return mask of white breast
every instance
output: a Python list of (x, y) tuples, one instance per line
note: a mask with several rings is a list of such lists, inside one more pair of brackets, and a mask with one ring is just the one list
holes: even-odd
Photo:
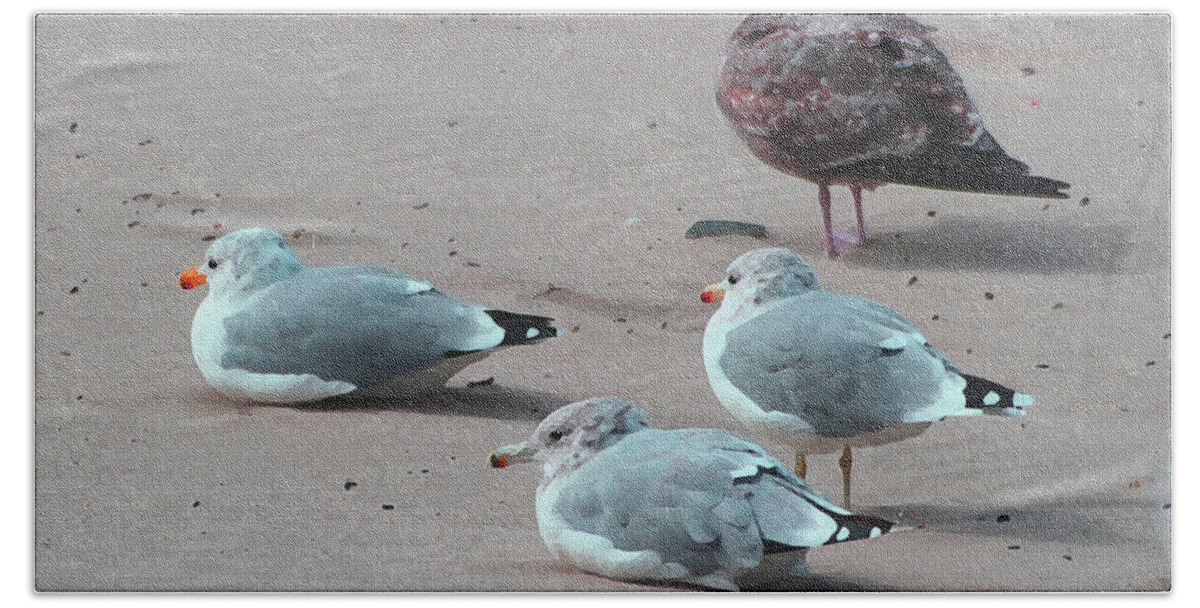
[[(774, 440), (795, 446), (827, 441), (814, 433), (813, 427), (799, 417), (779, 412), (767, 412), (731, 382), (720, 365), (720, 359), (726, 350), (728, 333), (740, 322), (745, 322), (762, 314), (771, 307), (753, 307), (748, 313), (734, 320), (730, 310), (740, 309), (723, 305), (710, 320), (706, 327), (703, 346), (704, 363), (711, 386), (719, 401), (732, 415), (753, 432), (766, 434)], [(832, 449), (841, 449), (840, 445)]]
[(226, 336), (224, 319), (245, 307), (254, 305), (255, 298), (251, 298), (241, 306), (231, 306), (229, 302), (215, 299), (210, 293), (200, 305), (193, 319), (191, 335), (193, 356), (205, 380), (217, 390), (231, 398), (274, 403), (295, 403), (319, 400), (351, 392), (357, 388), (354, 384), (340, 381), (327, 381), (311, 374), (280, 374), (258, 373), (222, 367), (220, 361), (225, 350)]

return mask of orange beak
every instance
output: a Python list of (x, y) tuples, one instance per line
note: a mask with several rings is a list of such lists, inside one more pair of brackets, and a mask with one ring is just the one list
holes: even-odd
[(496, 450), (489, 458), (489, 463), (492, 468), (505, 468), (513, 464), (528, 462), (532, 461), (537, 450), (523, 447), (523, 444), (504, 446)]
[(189, 290), (201, 285), (206, 284), (206, 275), (200, 272), (198, 267), (193, 267), (181, 273), (179, 279), (181, 289)]
[(718, 288), (717, 284), (713, 284), (706, 287), (704, 291), (701, 292), (700, 297), (702, 301), (707, 304), (719, 304), (723, 299), (725, 295), (725, 290)]

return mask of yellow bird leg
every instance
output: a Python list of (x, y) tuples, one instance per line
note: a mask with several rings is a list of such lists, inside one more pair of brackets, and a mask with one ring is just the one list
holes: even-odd
[(852, 456), (850, 445), (845, 445), (843, 452), (839, 460), (839, 464), (843, 473), (844, 495), (843, 507), (850, 511), (851, 483), (851, 478)]

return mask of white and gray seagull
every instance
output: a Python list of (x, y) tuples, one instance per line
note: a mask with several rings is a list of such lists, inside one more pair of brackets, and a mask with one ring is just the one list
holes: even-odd
[(422, 279), (394, 270), (369, 266), (305, 267), (278, 233), (263, 229), (243, 229), (221, 237), (208, 248), (203, 266), (183, 271), (179, 284), (186, 290), (206, 283), (210, 290), (193, 317), (191, 337), (194, 358), (207, 383), (229, 397), (263, 402), (292, 403), (316, 401), (358, 390), (408, 392), (439, 386), (460, 370), (501, 347), (539, 342), (558, 335), (549, 318), (505, 312), (455, 300)]
[(836, 506), (757, 445), (721, 429), (651, 429), (646, 413), (621, 398), (603, 397), (569, 404), (550, 414), (524, 443), (500, 448), (490, 457), (491, 466), (499, 468), (530, 460), (542, 464), (544, 476), (537, 490), (537, 521), (541, 537), (554, 554), (584, 570), (617, 580), (685, 583), (714, 589), (738, 590), (739, 583), (760, 579), (761, 571), (779, 567), (776, 558), (783, 558), (791, 576), (809, 574), (805, 557), (807, 548), (880, 536), (890, 530), (893, 522), (855, 514)]
[(754, 431), (796, 447), (796, 473), (802, 477), (807, 473), (804, 454), (841, 452), (845, 507), (850, 508), (851, 447), (881, 445), (914, 436), (945, 417), (984, 415), (1021, 416), (1034, 398), (985, 379), (962, 373), (940, 352), (932, 347), (916, 327), (892, 309), (873, 301), (820, 289), (815, 272), (798, 254), (783, 248), (752, 250), (731, 263), (724, 281), (707, 287), (700, 297), (705, 303), (721, 303), (705, 329), (703, 351), (709, 381), (720, 402), (742, 423)]

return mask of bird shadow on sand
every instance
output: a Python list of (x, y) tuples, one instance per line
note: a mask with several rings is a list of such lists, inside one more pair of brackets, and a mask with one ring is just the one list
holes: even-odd
[[(1043, 541), (1076, 544), (1107, 545), (1145, 542), (1145, 522), (1164, 507), (1147, 499), (1103, 500), (1092, 497), (1079, 497), (1048, 504), (1016, 507), (997, 506), (971, 507), (919, 504), (872, 507), (861, 509), (860, 513), (896, 520), (899, 526), (911, 526), (926, 530), (1032, 541)], [(1121, 513), (1130, 521), (1130, 525), (1120, 525), (1122, 517), (1114, 517), (1114, 512)]]
[[(890, 591), (894, 589), (864, 580), (848, 577), (819, 575), (789, 576), (779, 573), (778, 576), (772, 576), (764, 579), (746, 578), (738, 577), (738, 584), (741, 592), (822, 592), (875, 592)], [(711, 592), (721, 592), (718, 590), (682, 582), (667, 582), (637, 581), (633, 583), (664, 590)]]
[(864, 248), (844, 253), (842, 257), (848, 264), (866, 263), (876, 267), (909, 270), (916, 268), (973, 271), (992, 271), (999, 270), (1033, 274), (1089, 273), (1104, 274), (1121, 272), (1122, 261), (1132, 250), (1130, 228), (1113, 225), (1080, 226), (1039, 222), (1005, 221), (963, 217), (946, 219), (921, 230), (879, 233), (871, 237)]
[(429, 414), (452, 415), (509, 420), (541, 421), (552, 411), (570, 402), (568, 398), (558, 395), (524, 389), (493, 385), (488, 386), (460, 387), (442, 387), (417, 394), (405, 395), (346, 395), (317, 402), (289, 405), (295, 409), (309, 411), (336, 411), (357, 410), (366, 411), (405, 410)]
[(742, 585), (742, 591), (751, 592), (879, 592), (894, 590), (892, 588), (880, 585), (866, 580), (842, 576), (810, 575), (801, 577), (785, 578), (760, 583), (746, 584)]

